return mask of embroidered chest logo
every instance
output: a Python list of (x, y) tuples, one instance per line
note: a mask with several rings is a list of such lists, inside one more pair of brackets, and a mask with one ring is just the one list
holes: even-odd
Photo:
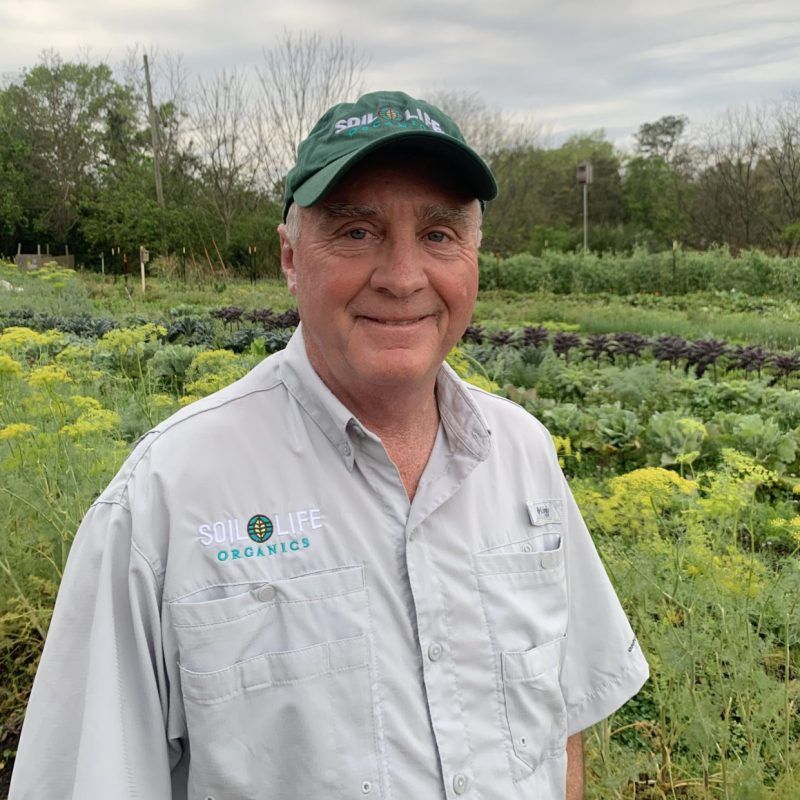
[(273, 532), (274, 528), (270, 518), (262, 514), (257, 514), (250, 518), (247, 525), (247, 531), (250, 538), (254, 541), (259, 543), (263, 543), (270, 538)]
[(324, 528), (322, 514), (319, 508), (307, 508), (300, 510), (269, 514), (257, 513), (247, 518), (234, 517), (201, 524), (197, 527), (197, 539), (203, 547), (215, 550), (216, 561), (221, 562), (282, 555), (300, 551), (311, 547), (315, 537)]

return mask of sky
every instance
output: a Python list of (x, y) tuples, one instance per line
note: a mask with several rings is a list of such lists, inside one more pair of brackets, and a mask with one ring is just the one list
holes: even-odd
[(517, 116), (534, 118), (556, 141), (576, 132), (603, 128), (612, 140), (624, 144), (641, 124), (668, 114), (683, 114), (699, 124), (734, 105), (775, 100), (800, 87), (800, 0), (434, 0), (291, 0), (259, 2), (248, 0), (21, 0), (0, 0), (0, 75), (32, 66), (43, 47), (52, 47), (67, 61), (88, 48), (92, 56), (116, 63), (133, 44), (182, 55), (190, 74), (207, 77), (224, 69), (255, 67), (283, 30), (341, 34), (369, 57), (366, 89), (398, 88), (423, 99), (430, 90), (477, 92), (488, 105)]

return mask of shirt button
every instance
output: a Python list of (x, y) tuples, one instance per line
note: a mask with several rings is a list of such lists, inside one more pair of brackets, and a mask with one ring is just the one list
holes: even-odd
[(553, 568), (556, 564), (558, 559), (558, 555), (554, 553), (546, 553), (541, 557), (540, 561), (540, 565), (542, 569), (548, 569)]
[(468, 778), (463, 774), (459, 773), (454, 776), (453, 782), (453, 786), (455, 794), (460, 795), (466, 792), (468, 785)]
[(437, 661), (441, 656), (443, 652), (443, 646), (438, 642), (432, 642), (428, 648), (428, 656), (431, 661)]
[(255, 595), (258, 600), (262, 602), (270, 602), (276, 597), (276, 588), (272, 585), (268, 584), (261, 587), (256, 591)]
[(534, 551), (533, 550), (532, 546), (528, 543), (527, 543), (522, 546), (522, 551), (526, 553), (530, 553)]
[(345, 443), (341, 445), (341, 451), (343, 455), (349, 455), (351, 451), (351, 450), (350, 446), (346, 443)]

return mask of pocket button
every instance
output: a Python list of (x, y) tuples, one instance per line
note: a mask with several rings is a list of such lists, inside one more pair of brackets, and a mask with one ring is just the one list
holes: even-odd
[(558, 559), (558, 555), (555, 553), (544, 553), (540, 559), (540, 565), (542, 569), (550, 569), (556, 566)]
[(468, 778), (463, 774), (459, 773), (454, 776), (453, 783), (453, 787), (455, 794), (459, 795), (463, 794), (467, 791), (468, 785)]
[(257, 599), (262, 602), (268, 602), (273, 601), (277, 593), (274, 585), (268, 584), (261, 587), (255, 593)]

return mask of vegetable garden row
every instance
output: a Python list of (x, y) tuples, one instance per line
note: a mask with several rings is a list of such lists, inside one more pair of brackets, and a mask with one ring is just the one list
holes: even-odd
[[(465, 379), (517, 401), (547, 424), (572, 487), (650, 663), (653, 677), (635, 700), (587, 734), (588, 797), (598, 800), (621, 798), (774, 798), (797, 800), (800, 787), (800, 375), (777, 361), (798, 354), (747, 341), (721, 342), (699, 326), (690, 337), (628, 331), (622, 316), (617, 333), (597, 335), (536, 319), (514, 320), (511, 307), (508, 320), (480, 315), (448, 360)], [(149, 296), (126, 295), (122, 285), (69, 274), (26, 276), (26, 292), (0, 298), (0, 541), (0, 776), (8, 776), (26, 699), (71, 541), (82, 515), (143, 432), (180, 407), (237, 379), (266, 355), (284, 346), (298, 318), (279, 285), (184, 288), (156, 282)], [(783, 306), (763, 313), (790, 323)]]

